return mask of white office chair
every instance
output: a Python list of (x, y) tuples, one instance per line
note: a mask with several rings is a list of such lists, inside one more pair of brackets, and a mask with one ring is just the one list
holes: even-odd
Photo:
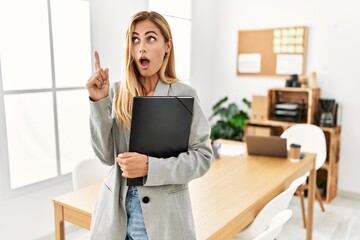
[[(317, 170), (323, 165), (326, 159), (327, 150), (326, 143), (326, 139), (324, 133), (320, 127), (310, 124), (297, 124), (292, 126), (287, 129), (282, 133), (281, 137), (287, 139), (287, 147), (289, 150), (291, 143), (300, 144), (301, 146), (301, 152), (316, 153), (316, 161), (315, 165)], [(300, 197), (302, 209), (303, 221), (304, 226), (306, 229), (306, 221), (304, 199), (304, 190), (308, 189), (308, 185), (306, 184), (299, 187), (297, 192)], [(323, 212), (325, 211), (319, 191), (316, 186), (316, 198), (318, 201)], [(309, 171), (306, 175), (308, 177), (309, 175)]]
[(99, 159), (96, 157), (92, 157), (94, 158), (85, 159), (77, 164), (74, 169), (72, 174), (73, 184), (74, 190), (102, 181), (110, 170), (110, 166), (105, 165), (101, 163)]
[(293, 213), (292, 214), (292, 210), (288, 209), (286, 209), (277, 214), (276, 216), (272, 218), (269, 224), (267, 229), (259, 235), (252, 240), (274, 240), (281, 232), (284, 225), (291, 217)]
[[(74, 190), (76, 190), (101, 181), (105, 178), (110, 169), (110, 166), (104, 165), (100, 161), (96, 156), (91, 158), (85, 159), (76, 164), (73, 170), (72, 174), (73, 186)], [(66, 233), (66, 239), (90, 239), (90, 231), (75, 225), (69, 224), (71, 225), (65, 226), (67, 228)]]
[(290, 202), (296, 190), (300, 185), (305, 183), (307, 177), (303, 176), (293, 181), (288, 188), (281, 193), (266, 204), (263, 208), (258, 214), (250, 225), (245, 229), (238, 234), (236, 236), (234, 239), (239, 240), (249, 240), (254, 238), (260, 234), (266, 229), (270, 222), (272, 218), (280, 212), (288, 208)]

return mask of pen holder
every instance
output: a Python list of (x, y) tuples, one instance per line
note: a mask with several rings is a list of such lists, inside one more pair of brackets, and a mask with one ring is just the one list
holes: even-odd
[(219, 150), (221, 146), (221, 143), (214, 141), (211, 142), (213, 153), (213, 154), (216, 159), (219, 158)]
[(291, 162), (298, 162), (300, 159), (300, 153), (301, 145), (297, 144), (294, 144), (294, 143), (290, 145), (289, 158)]

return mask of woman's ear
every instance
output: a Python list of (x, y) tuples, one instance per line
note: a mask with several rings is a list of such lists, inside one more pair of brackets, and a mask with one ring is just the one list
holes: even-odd
[(170, 40), (166, 43), (166, 47), (165, 51), (167, 54), (170, 53), (172, 46), (172, 39), (168, 39)]

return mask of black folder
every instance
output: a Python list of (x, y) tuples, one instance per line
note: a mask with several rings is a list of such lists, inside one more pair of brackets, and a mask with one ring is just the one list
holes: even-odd
[[(141, 153), (151, 157), (162, 158), (176, 157), (183, 152), (187, 152), (192, 119), (194, 98), (189, 96), (145, 96), (141, 97), (134, 97), (132, 115), (130, 134), (129, 151)], [(144, 180), (141, 176), (140, 178), (127, 178), (127, 186), (140, 186), (144, 184)]]

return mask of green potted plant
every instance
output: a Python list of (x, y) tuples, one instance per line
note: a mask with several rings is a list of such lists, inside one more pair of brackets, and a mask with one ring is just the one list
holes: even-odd
[[(228, 97), (226, 96), (218, 101), (212, 108), (213, 112), (209, 119), (210, 123), (216, 116), (217, 118), (216, 123), (212, 124), (211, 131), (211, 141), (219, 138), (226, 139), (242, 141), (244, 136), (244, 129), (246, 125), (246, 120), (250, 118), (247, 112), (239, 108), (237, 104), (233, 102), (229, 104), (227, 104)], [(242, 101), (249, 110), (251, 107), (251, 102), (244, 98), (243, 97)]]

